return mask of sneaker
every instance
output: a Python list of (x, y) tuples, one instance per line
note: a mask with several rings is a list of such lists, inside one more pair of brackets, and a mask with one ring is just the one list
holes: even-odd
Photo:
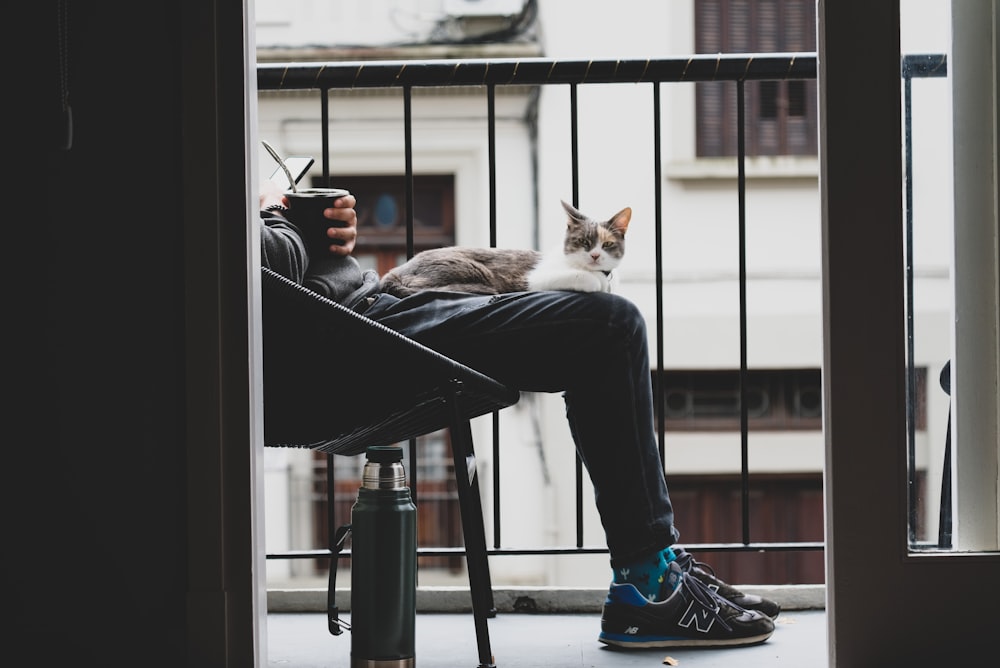
[(643, 597), (632, 584), (612, 584), (603, 608), (599, 641), (605, 644), (628, 648), (706, 647), (744, 646), (764, 643), (774, 632), (774, 622), (762, 613), (746, 610), (723, 598), (684, 571), (676, 562), (670, 562), (664, 587), (677, 583), (673, 592), (664, 600), (652, 602)]
[(696, 560), (693, 556), (682, 548), (673, 547), (677, 562), (683, 570), (696, 578), (724, 598), (744, 609), (758, 611), (773, 619), (777, 618), (780, 612), (780, 605), (774, 601), (755, 595), (743, 593), (717, 577), (710, 565)]

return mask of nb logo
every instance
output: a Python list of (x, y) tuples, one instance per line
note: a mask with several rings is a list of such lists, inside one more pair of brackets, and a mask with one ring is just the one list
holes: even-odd
[(624, 630), (624, 633), (630, 635), (634, 635), (638, 633), (638, 627), (632, 626), (629, 627)]
[(690, 628), (693, 624), (696, 630), (702, 633), (708, 633), (713, 625), (715, 620), (715, 611), (697, 606), (693, 600), (677, 624), (684, 628)]

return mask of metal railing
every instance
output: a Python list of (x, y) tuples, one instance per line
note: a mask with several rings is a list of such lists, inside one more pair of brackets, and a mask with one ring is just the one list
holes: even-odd
[[(574, 201), (579, 201), (578, 116), (577, 88), (591, 84), (630, 83), (651, 85), (652, 113), (655, 235), (656, 327), (661, 333), (664, 316), (663, 305), (661, 111), (660, 84), (729, 81), (736, 88), (739, 285), (741, 481), (742, 536), (740, 542), (685, 544), (691, 551), (732, 552), (819, 551), (825, 547), (822, 541), (755, 542), (750, 531), (750, 480), (748, 462), (746, 259), (746, 198), (745, 83), (752, 80), (814, 80), (818, 73), (815, 53), (701, 55), (673, 59), (588, 61), (584, 60), (510, 59), (289, 63), (264, 63), (257, 65), (259, 91), (319, 90), (319, 119), (322, 130), (322, 175), (325, 183), (329, 183), (330, 90), (373, 89), (398, 89), (402, 91), (405, 169), (405, 211), (408, 256), (413, 254), (413, 192), (412, 97), (414, 89), (426, 87), (484, 87), (487, 103), (489, 178), (489, 233), (492, 246), (497, 242), (495, 97), (498, 86), (569, 85), (572, 183)], [(499, 479), (494, 478), (493, 544), (489, 555), (549, 555), (606, 553), (608, 549), (583, 546), (583, 463), (576, 457), (576, 545), (571, 547), (505, 548), (501, 542)], [(905, 56), (902, 70), (908, 91), (911, 77), (944, 75), (944, 56)], [(268, 559), (330, 557), (329, 550), (301, 550), (267, 554)], [(463, 548), (421, 548), (420, 555), (445, 556), (463, 552)], [(658, 414), (658, 431), (661, 460), (664, 456), (665, 429), (662, 409)], [(663, 406), (659, 369), (653, 369), (657, 406)], [(493, 458), (499, 462), (499, 436), (494, 419)], [(657, 336), (657, 360), (664, 360), (663, 336)], [(328, 489), (334, 489), (333, 479), (328, 477)], [(328, 476), (332, 476), (333, 465), (327, 465)], [(499, 476), (499, 466), (493, 466), (494, 476)], [(335, 535), (332, 523), (328, 535)]]

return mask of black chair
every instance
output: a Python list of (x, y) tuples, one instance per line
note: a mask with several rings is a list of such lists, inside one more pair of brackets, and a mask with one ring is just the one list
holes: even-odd
[[(266, 446), (307, 448), (335, 455), (358, 455), (370, 446), (394, 444), (446, 428), (450, 430), (480, 666), (494, 666), (486, 619), (495, 614), (470, 420), (516, 403), (520, 392), (440, 354), (388, 328), (263, 267), (262, 276), (264, 433)], [(339, 634), (332, 578), (328, 595), (330, 632)], [(339, 550), (331, 533), (331, 573), (335, 573)], [(333, 492), (327, 500), (332, 518)]]

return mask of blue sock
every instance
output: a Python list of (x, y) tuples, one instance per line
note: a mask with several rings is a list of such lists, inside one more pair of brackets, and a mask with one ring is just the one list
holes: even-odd
[[(654, 601), (658, 600), (668, 568), (669, 563), (675, 560), (676, 556), (672, 549), (668, 547), (614, 570), (613, 582), (617, 584), (628, 583), (632, 584), (647, 600)], [(668, 589), (667, 595), (676, 588), (676, 581)]]

